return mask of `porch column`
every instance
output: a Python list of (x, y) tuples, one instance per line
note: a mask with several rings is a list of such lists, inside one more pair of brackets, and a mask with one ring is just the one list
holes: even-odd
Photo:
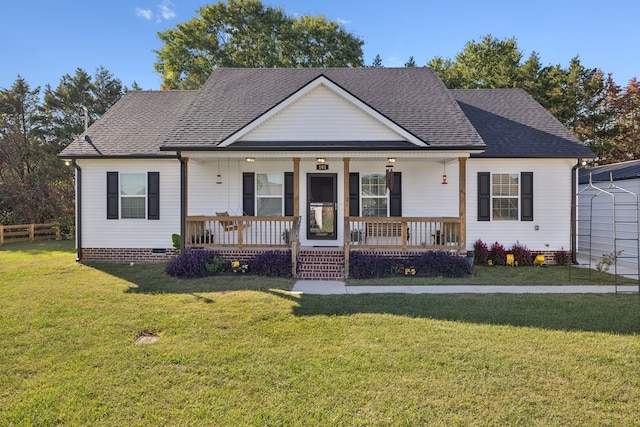
[(350, 238), (349, 227), (346, 220), (350, 213), (349, 182), (349, 174), (350, 170), (349, 166), (350, 162), (350, 158), (343, 158), (344, 169), (343, 174), (344, 208), (343, 220), (344, 232), (344, 263), (345, 278), (349, 278), (349, 272)]
[(460, 243), (461, 247), (466, 249), (466, 165), (467, 157), (458, 157), (459, 165), (459, 207), (460, 229)]
[(299, 162), (300, 164), (300, 158), (293, 158), (293, 183), (294, 201), (293, 199), (294, 209), (293, 214), (296, 218), (300, 216), (299, 201), (299, 193), (300, 187), (299, 183), (300, 169)]
[(350, 202), (349, 193), (349, 176), (350, 170), (349, 168), (350, 158), (343, 158), (344, 168), (343, 186), (344, 188), (344, 213), (343, 217), (345, 218), (349, 216), (350, 209), (349, 200)]

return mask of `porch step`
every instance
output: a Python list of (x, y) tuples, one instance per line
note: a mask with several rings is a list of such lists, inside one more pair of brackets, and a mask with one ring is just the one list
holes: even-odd
[(344, 279), (344, 252), (341, 250), (315, 248), (311, 249), (301, 249), (298, 254), (297, 275), (297, 279), (308, 280), (329, 280)]

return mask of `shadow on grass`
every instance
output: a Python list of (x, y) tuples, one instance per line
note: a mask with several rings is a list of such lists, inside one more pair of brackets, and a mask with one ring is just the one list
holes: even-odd
[(443, 294), (436, 295), (422, 294), (375, 294), (353, 295), (332, 295), (324, 296), (304, 294), (294, 299), (299, 303), (294, 309), (294, 314), (301, 316), (346, 316), (365, 313), (372, 314), (384, 314), (483, 324), (541, 328), (552, 330), (585, 331), (621, 334), (640, 334), (640, 297), (636, 294), (626, 295), (604, 294)]
[(288, 293), (294, 283), (293, 279), (266, 278), (258, 276), (240, 274), (185, 280), (176, 279), (164, 273), (165, 264), (141, 264), (132, 266), (120, 264), (92, 264), (91, 267), (129, 282), (128, 293), (163, 294), (190, 294), (208, 304), (214, 300), (202, 293), (242, 291), (252, 291), (263, 292), (295, 302), (292, 313), (297, 316), (346, 316), (364, 314), (377, 314), (507, 326), (528, 327), (556, 330), (601, 332), (620, 334), (640, 334), (640, 295), (590, 294), (563, 295), (553, 294), (476, 294), (433, 295), (425, 294), (295, 295)]
[(217, 292), (238, 291), (242, 290), (265, 291), (276, 289), (288, 291), (293, 287), (294, 279), (266, 278), (242, 273), (219, 275), (196, 279), (178, 279), (163, 273), (167, 264), (136, 264), (132, 266), (127, 264), (93, 263), (87, 265), (108, 274), (123, 279), (129, 283), (128, 293), (166, 294), (165, 293), (187, 294)]

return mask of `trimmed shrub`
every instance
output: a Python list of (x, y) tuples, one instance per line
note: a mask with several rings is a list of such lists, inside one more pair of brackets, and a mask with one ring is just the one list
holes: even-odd
[(403, 260), (386, 257), (381, 255), (371, 254), (366, 254), (359, 251), (354, 251), (350, 253), (349, 262), (349, 277), (356, 279), (361, 279), (387, 277), (392, 275), (394, 268), (398, 269), (398, 265), (403, 265)]
[(529, 251), (527, 247), (516, 242), (512, 247), (509, 252), (514, 254), (514, 259), (518, 266), (533, 266), (533, 257), (531, 251)]
[(407, 266), (412, 266), (416, 268), (416, 273), (423, 276), (432, 277), (459, 278), (472, 274), (473, 270), (471, 266), (466, 259), (446, 251), (431, 251), (410, 257), (407, 261)]
[(477, 265), (486, 265), (488, 260), (489, 252), (487, 245), (479, 239), (473, 244), (474, 250), (474, 257), (475, 255), (474, 264)]
[(563, 248), (559, 251), (555, 252), (553, 257), (556, 264), (562, 266), (566, 266), (571, 264), (572, 260), (571, 254), (569, 251), (565, 251)]
[(434, 277), (457, 278), (472, 274), (472, 268), (466, 259), (445, 251), (431, 251), (403, 258), (394, 258), (354, 251), (350, 254), (349, 267), (349, 274), (352, 279), (363, 279), (387, 277), (399, 274), (403, 274), (406, 268), (415, 268), (416, 274), (421, 276)]
[(273, 277), (292, 278), (292, 266), (291, 253), (290, 249), (285, 251), (272, 251), (264, 252), (255, 256), (248, 261), (249, 267), (249, 273), (259, 275)]
[(174, 258), (170, 261), (165, 270), (166, 273), (172, 276), (184, 279), (204, 277), (212, 274), (210, 266), (216, 264), (216, 259), (220, 259), (218, 252), (207, 250), (188, 250)]
[(494, 242), (489, 250), (488, 259), (492, 261), (494, 265), (506, 265), (506, 251), (504, 246), (497, 242)]

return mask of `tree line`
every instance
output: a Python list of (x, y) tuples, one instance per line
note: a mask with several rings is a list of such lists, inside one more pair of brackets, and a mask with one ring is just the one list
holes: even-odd
[[(89, 110), (89, 124), (93, 123), (128, 91), (140, 89), (135, 82), (129, 89), (105, 68), (101, 67), (92, 75), (79, 68), (71, 75), (62, 76), (57, 87), (33, 88), (20, 76), (10, 88), (0, 89), (0, 223), (5, 224), (58, 221), (66, 228), (72, 227), (74, 215), (73, 167), (66, 167), (56, 155), (84, 130), (83, 106)], [(345, 30), (343, 25), (321, 16), (289, 16), (282, 9), (263, 5), (259, 0), (228, 0), (201, 7), (198, 16), (158, 35), (162, 42), (154, 68), (163, 78), (162, 90), (200, 88), (215, 67), (364, 67), (363, 40)], [(572, 58), (567, 66), (543, 65), (539, 53), (533, 52), (525, 61), (515, 38), (499, 39), (486, 35), (478, 41), (472, 40), (453, 58), (434, 57), (425, 64), (435, 70), (448, 88), (523, 88), (596, 153), (595, 163), (603, 164), (640, 158), (640, 85), (635, 77), (623, 87), (615, 83), (611, 74), (582, 65), (578, 56)], [(377, 54), (370, 67), (384, 67), (381, 57)], [(417, 67), (414, 57), (410, 57), (404, 67)]]
[[(93, 76), (78, 67), (74, 75), (63, 75), (57, 87), (33, 88), (20, 75), (10, 88), (0, 90), (0, 224), (43, 223), (53, 221), (60, 223), (64, 231), (68, 231), (74, 224), (74, 168), (67, 165), (56, 155), (84, 130), (84, 117), (82, 106), (89, 110), (88, 120), (90, 125), (109, 109), (128, 89), (105, 68), (99, 67)], [(139, 89), (134, 81), (133, 89)]]

